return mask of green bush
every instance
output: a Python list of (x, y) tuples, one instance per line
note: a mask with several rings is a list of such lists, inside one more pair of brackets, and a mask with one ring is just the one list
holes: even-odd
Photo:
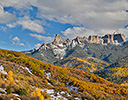
[(27, 95), (27, 90), (24, 88), (19, 88), (18, 93), (20, 95)]
[(11, 89), (10, 86), (7, 86), (6, 89), (7, 94), (10, 94), (11, 93)]

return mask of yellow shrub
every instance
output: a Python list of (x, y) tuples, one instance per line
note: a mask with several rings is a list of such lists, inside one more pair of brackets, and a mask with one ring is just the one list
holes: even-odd
[(44, 100), (44, 97), (41, 93), (40, 89), (38, 88), (31, 94), (34, 98), (35, 97), (39, 96), (40, 98), (40, 100)]
[(7, 79), (12, 82), (13, 80), (13, 73), (14, 72), (10, 71), (9, 70)]

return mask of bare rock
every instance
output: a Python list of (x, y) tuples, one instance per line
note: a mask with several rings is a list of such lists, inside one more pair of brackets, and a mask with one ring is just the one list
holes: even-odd
[(117, 43), (126, 42), (125, 35), (123, 34), (114, 34), (114, 40), (117, 40), (119, 42)]
[(60, 34), (56, 34), (55, 38), (53, 42), (54, 45), (57, 45), (61, 43), (61, 38)]
[(99, 36), (89, 36), (88, 41), (91, 43), (100, 43), (100, 41), (101, 37)]
[(108, 34), (102, 37), (98, 36), (89, 36), (88, 41), (91, 43), (102, 43), (100, 44), (107, 43), (115, 43), (115, 41), (119, 42), (117, 43), (126, 42), (125, 35), (118, 32), (117, 34), (117, 32), (113, 34)]

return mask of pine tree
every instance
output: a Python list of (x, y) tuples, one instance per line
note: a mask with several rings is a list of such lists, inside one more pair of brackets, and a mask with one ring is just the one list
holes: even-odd
[(7, 94), (10, 94), (11, 92), (10, 86), (7, 86), (6, 89)]

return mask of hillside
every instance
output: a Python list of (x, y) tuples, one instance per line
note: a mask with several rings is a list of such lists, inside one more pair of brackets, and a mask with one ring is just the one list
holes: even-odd
[[(52, 99), (63, 100), (61, 99), (68, 100), (77, 99), (81, 100), (85, 99), (92, 100), (101, 100), (106, 99), (104, 100), (116, 99), (120, 100), (122, 99), (127, 100), (128, 98), (128, 88), (127, 86), (123, 86), (116, 84), (114, 84), (98, 76), (88, 72), (85, 72), (79, 69), (67, 68), (63, 68), (42, 62), (31, 57), (25, 55), (21, 53), (13, 51), (9, 51), (0, 49), (0, 59), (1, 67), (0, 74), (1, 72), (0, 81), (0, 95), (1, 95), (0, 99), (5, 100), (12, 98), (15, 99), (30, 100), (37, 100), (39, 97), (41, 100), (48, 99), (46, 100)], [(10, 86), (12, 93), (7, 95), (5, 89), (8, 91)]]
[(96, 58), (92, 57), (87, 57), (83, 59), (72, 57), (74, 58), (67, 58), (63, 60), (57, 61), (59, 62), (53, 63), (56, 65), (61, 66), (65, 68), (71, 68), (82, 69), (84, 71), (93, 72), (97, 70), (103, 69), (108, 66), (109, 66), (109, 63), (106, 62)]
[(128, 83), (127, 79), (128, 81), (128, 57), (125, 57), (123, 58), (117, 62), (114, 63), (102, 70), (96, 72), (94, 73), (99, 75), (99, 76), (104, 78), (112, 82), (116, 83), (121, 84), (121, 83), (127, 85)]

